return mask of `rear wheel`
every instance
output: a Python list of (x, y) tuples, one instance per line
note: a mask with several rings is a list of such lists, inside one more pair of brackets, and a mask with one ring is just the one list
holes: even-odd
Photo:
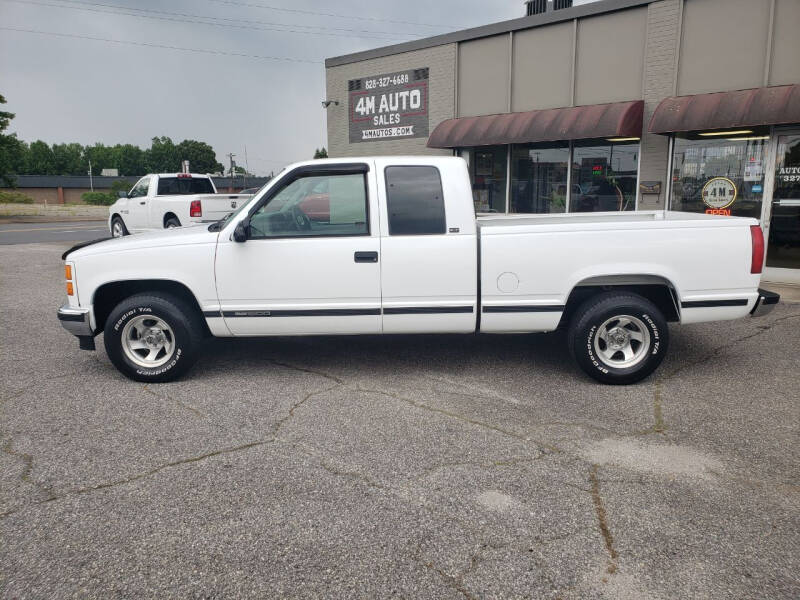
[(181, 225), (177, 217), (170, 217), (166, 219), (164, 226), (166, 229), (170, 229), (180, 227)]
[(116, 306), (107, 319), (104, 331), (104, 344), (110, 360), (124, 375), (136, 381), (149, 382), (164, 382), (173, 380), (184, 374), (197, 359), (203, 337), (203, 328), (199, 316), (193, 308), (178, 298), (167, 294), (142, 294), (125, 299)]
[(124, 223), (120, 217), (116, 216), (112, 219), (111, 226), (111, 233), (113, 238), (122, 237), (129, 234), (127, 229)]
[(667, 351), (669, 334), (666, 321), (659, 309), (650, 301), (636, 294), (624, 292), (607, 292), (589, 299), (577, 310), (570, 326), (568, 337), (571, 352), (578, 365), (590, 376), (603, 383), (614, 384), (628, 384), (636, 382), (648, 376), (659, 366)]

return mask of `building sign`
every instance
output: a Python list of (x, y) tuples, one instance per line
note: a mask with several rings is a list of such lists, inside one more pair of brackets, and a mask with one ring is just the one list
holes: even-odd
[(348, 81), (349, 99), (349, 139), (350, 143), (389, 139), (412, 138), (427, 137), (429, 132), (428, 112), (429, 80), (429, 68), (420, 68), (405, 71), (352, 80)]
[(725, 177), (714, 177), (705, 184), (702, 190), (702, 200), (710, 209), (705, 212), (712, 214), (730, 214), (730, 211), (719, 212), (733, 204), (737, 196), (737, 189), (735, 183), (731, 180)]
[(780, 185), (800, 183), (800, 167), (794, 166), (787, 167), (783, 166), (778, 169), (777, 178)]

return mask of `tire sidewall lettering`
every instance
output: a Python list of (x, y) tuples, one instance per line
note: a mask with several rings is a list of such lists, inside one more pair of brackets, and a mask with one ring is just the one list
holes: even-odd
[(143, 313), (152, 314), (152, 308), (148, 307), (136, 307), (138, 308), (131, 309), (125, 312), (117, 321), (114, 326), (114, 329), (117, 333), (127, 320), (132, 317)]
[[(623, 307), (612, 312), (619, 314), (621, 310), (637, 316), (647, 324), (651, 331), (651, 347), (648, 351), (648, 356), (651, 357), (655, 356), (660, 352), (661, 344), (660, 340), (661, 336), (658, 326), (649, 314), (627, 309)], [(595, 355), (594, 348), (595, 337), (599, 334), (598, 328), (599, 324), (592, 324), (589, 329), (588, 334), (586, 338), (585, 345), (589, 361), (596, 369), (605, 374), (614, 371), (620, 372), (620, 370), (608, 367)], [(600, 323), (614, 314), (607, 314), (599, 321)], [(647, 361), (640, 363), (639, 367), (643, 366)]]

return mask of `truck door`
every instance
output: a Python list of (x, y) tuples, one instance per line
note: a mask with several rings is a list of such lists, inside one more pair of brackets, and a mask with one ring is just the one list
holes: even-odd
[(437, 166), (420, 166), (414, 164), (414, 159), (378, 160), (381, 206), (381, 241), (382, 263), (381, 274), (383, 329), (384, 333), (425, 333), (430, 332), (463, 333), (475, 331), (477, 314), (477, 244), (474, 214), (466, 167), (461, 161), (443, 161)]
[(140, 231), (149, 227), (148, 223), (149, 207), (150, 198), (149, 193), (150, 184), (153, 177), (149, 176), (145, 176), (138, 181), (129, 194), (127, 205), (128, 214), (123, 217), (129, 232)]
[(226, 228), (218, 241), (216, 264), (216, 283), (221, 312), (230, 331), (235, 335), (278, 335), (379, 333), (381, 328), (380, 303), (380, 241), (374, 176), (370, 177), (371, 164), (363, 163), (303, 165), (284, 175), (279, 182), (267, 190), (250, 211), (249, 235), (245, 242), (235, 242)]

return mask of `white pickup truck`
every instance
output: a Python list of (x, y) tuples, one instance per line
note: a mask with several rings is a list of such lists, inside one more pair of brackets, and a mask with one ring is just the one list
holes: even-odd
[(113, 237), (122, 237), (131, 233), (168, 229), (194, 224), (214, 222), (237, 209), (240, 204), (247, 201), (251, 195), (231, 194), (218, 194), (211, 176), (186, 173), (173, 173), (171, 174), (152, 174), (142, 177), (127, 194), (120, 192), (120, 197), (109, 209), (109, 229)]
[(258, 336), (439, 333), (451, 334), (544, 332), (566, 327), (567, 342), (579, 367), (600, 382), (623, 384), (638, 381), (653, 372), (666, 354), (669, 337), (668, 322), (687, 323), (732, 319), (768, 312), (778, 301), (778, 295), (758, 288), (765, 253), (762, 231), (754, 219), (670, 212), (634, 212), (475, 218), (468, 169), (463, 159), (450, 157), (389, 157), (317, 161), (291, 165), (234, 213), (211, 225), (78, 245), (64, 254), (68, 302), (57, 313), (64, 327), (79, 338), (81, 348), (94, 350), (94, 336), (103, 331), (108, 357), (123, 374), (138, 381), (165, 382), (185, 373), (198, 357), (205, 336)]

